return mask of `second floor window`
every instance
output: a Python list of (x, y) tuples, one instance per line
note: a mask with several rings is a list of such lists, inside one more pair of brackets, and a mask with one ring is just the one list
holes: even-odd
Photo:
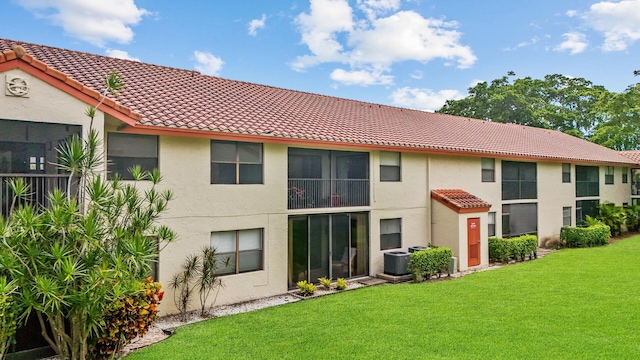
[(392, 152), (380, 151), (380, 181), (400, 181), (401, 177), (400, 152)]
[(523, 199), (537, 199), (537, 172), (536, 163), (506, 161), (502, 161), (502, 200)]
[(570, 183), (571, 181), (571, 164), (567, 163), (563, 163), (562, 166), (562, 182), (565, 183)]
[(629, 169), (628, 167), (622, 167), (622, 183), (628, 183), (628, 179)]
[(576, 175), (576, 197), (599, 196), (599, 170), (598, 166), (582, 166), (576, 165), (575, 169)]
[(263, 184), (263, 145), (259, 143), (253, 143), (229, 141), (221, 141), (211, 140), (211, 184)]
[(143, 171), (151, 171), (158, 167), (158, 136), (110, 132), (107, 136), (107, 156), (109, 175), (110, 179), (117, 173), (122, 180), (134, 180), (129, 170), (135, 166), (140, 166)]
[(495, 159), (491, 158), (482, 158), (482, 182), (495, 182)]
[(607, 166), (605, 172), (605, 184), (614, 184), (614, 167), (612, 166)]

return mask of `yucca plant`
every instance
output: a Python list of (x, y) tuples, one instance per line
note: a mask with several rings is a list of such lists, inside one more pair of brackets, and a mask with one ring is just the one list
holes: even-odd
[[(85, 359), (89, 357), (91, 340), (97, 337), (104, 324), (105, 313), (114, 302), (139, 290), (139, 284), (150, 274), (150, 263), (157, 261), (158, 247), (176, 238), (171, 229), (155, 224), (172, 197), (171, 191), (159, 191), (157, 187), (161, 180), (159, 172), (144, 172), (138, 167), (131, 169), (135, 180), (126, 184), (116, 179), (108, 182), (102, 175), (103, 165), (102, 143), (100, 134), (90, 125), (85, 138), (75, 137), (59, 149), (59, 168), (69, 172), (70, 178), (77, 179), (77, 192), (56, 190), (49, 194), (46, 208), (22, 205), (17, 195), (13, 200), (14, 208), (0, 228), (0, 271), (19, 287), (16, 293), (17, 303), (22, 304), (18, 318), (23, 319), (34, 312), (42, 328), (42, 335), (59, 357), (67, 359)], [(26, 184), (17, 180), (7, 184), (15, 194), (28, 194), (30, 190)], [(110, 75), (105, 83), (105, 94), (116, 92), (123, 85), (114, 80), (115, 75)], [(141, 192), (136, 186), (136, 181), (148, 180), (150, 189)], [(104, 97), (97, 106), (87, 111), (93, 121), (97, 107), (102, 103)]]

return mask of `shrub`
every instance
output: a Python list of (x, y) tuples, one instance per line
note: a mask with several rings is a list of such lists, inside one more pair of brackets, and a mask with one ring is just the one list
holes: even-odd
[(440, 276), (443, 273), (448, 271), (448, 266), (453, 255), (452, 250), (446, 247), (439, 247), (426, 250), (422, 250), (411, 253), (408, 268), (412, 275), (415, 281), (421, 281), (424, 279), (429, 279), (432, 275), (436, 275)]
[(157, 282), (153, 282), (152, 278), (148, 278), (146, 282), (139, 284), (139, 290), (135, 293), (128, 296), (124, 296), (110, 306), (104, 318), (105, 325), (101, 328), (97, 339), (94, 340), (93, 356), (96, 358), (109, 358), (118, 355), (123, 348), (135, 338), (144, 336), (157, 317), (158, 311), (158, 306), (164, 295), (161, 284)]
[(338, 278), (336, 282), (336, 290), (343, 290), (347, 288), (347, 283), (345, 279), (343, 278)]
[(309, 283), (305, 280), (304, 280), (297, 282), (297, 287), (299, 288), (301, 295), (306, 297), (309, 296), (313, 295), (315, 293), (316, 289), (315, 285), (313, 283)]
[(332, 278), (322, 277), (320, 278), (318, 278), (318, 280), (322, 286), (324, 286), (326, 289), (330, 289), (332, 281)]
[(536, 235), (524, 235), (519, 237), (503, 239), (495, 237), (489, 238), (489, 257), (490, 261), (499, 262), (508, 262), (510, 259), (524, 261), (527, 256), (531, 259), (537, 256), (538, 241)]
[(610, 203), (605, 203), (598, 207), (598, 214), (596, 218), (601, 221), (604, 225), (608, 225), (613, 236), (621, 234), (622, 229), (622, 225), (625, 224), (625, 217), (626, 213), (624, 209), (620, 206), (616, 206)]
[(589, 247), (606, 245), (611, 235), (609, 226), (605, 225), (594, 225), (586, 228), (568, 227), (564, 227), (561, 229), (560, 238), (564, 246), (575, 248), (576, 247)]
[(14, 296), (17, 290), (17, 286), (14, 281), (8, 282), (6, 277), (2, 276), (0, 279), (0, 359), (3, 358), (13, 340), (17, 329), (18, 319), (18, 315), (20, 306), (16, 301)]
[(638, 231), (640, 224), (640, 205), (632, 205), (624, 208), (625, 214), (625, 224), (628, 231)]

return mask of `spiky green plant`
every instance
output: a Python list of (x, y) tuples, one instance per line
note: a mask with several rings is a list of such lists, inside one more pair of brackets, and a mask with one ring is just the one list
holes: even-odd
[(329, 278), (325, 277), (320, 277), (322, 278), (318, 278), (318, 280), (322, 286), (326, 288), (326, 289), (330, 289), (333, 280), (330, 276)]
[[(43, 337), (62, 359), (85, 359), (89, 356), (91, 339), (99, 334), (106, 310), (115, 300), (139, 290), (139, 283), (150, 274), (150, 263), (157, 260), (158, 248), (176, 237), (169, 228), (155, 224), (172, 197), (171, 191), (159, 191), (156, 186), (162, 181), (158, 171), (145, 172), (134, 168), (134, 182), (106, 181), (102, 175), (104, 171), (101, 138), (91, 123), (84, 138), (75, 137), (58, 149), (60, 169), (69, 172), (70, 179), (77, 179), (78, 192), (72, 193), (70, 184), (66, 193), (57, 189), (48, 194), (47, 208), (19, 204), (19, 197), (28, 194), (31, 189), (22, 181), (17, 180), (7, 183), (15, 195), (13, 200), (14, 208), (0, 228), (0, 271), (19, 287), (16, 293), (17, 303), (22, 305), (19, 314), (19, 319), (26, 319), (29, 314), (35, 314), (41, 326)], [(116, 73), (107, 77), (105, 94), (96, 108), (86, 111), (93, 116), (107, 94), (117, 92), (122, 84)], [(140, 191), (135, 184), (142, 179), (152, 184), (146, 191)]]

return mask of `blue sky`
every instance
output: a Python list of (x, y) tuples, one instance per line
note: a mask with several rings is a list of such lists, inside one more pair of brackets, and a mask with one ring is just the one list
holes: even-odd
[(640, 69), (640, 0), (537, 0), (286, 0), (180, 1), (168, 0), (2, 0), (1, 10), (3, 21), (0, 37), (116, 57), (128, 58), (159, 65), (196, 70), (208, 75), (358, 100), (425, 110), (436, 110), (448, 99), (465, 97), (468, 87), (480, 81), (490, 81), (514, 70), (516, 77), (540, 78), (547, 74), (559, 74), (584, 78), (618, 93), (639, 80), (633, 76), (633, 70)]

